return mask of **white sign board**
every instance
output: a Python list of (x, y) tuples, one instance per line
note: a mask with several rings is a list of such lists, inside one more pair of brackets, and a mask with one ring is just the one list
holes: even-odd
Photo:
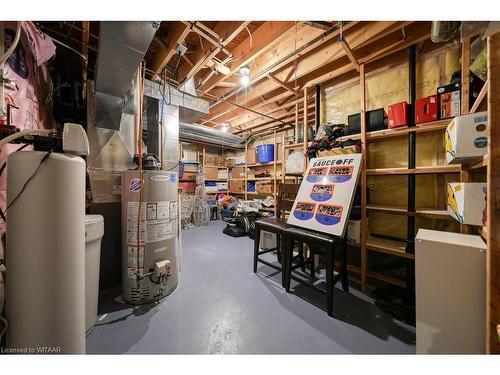
[(317, 158), (310, 160), (305, 174), (287, 222), (289, 224), (341, 237), (345, 234), (350, 211), (358, 181), (361, 166), (362, 154), (347, 154)]

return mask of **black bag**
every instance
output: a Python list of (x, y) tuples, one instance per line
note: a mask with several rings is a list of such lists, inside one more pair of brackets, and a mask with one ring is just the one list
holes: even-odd
[[(385, 121), (385, 113), (383, 108), (379, 109), (373, 110), (365, 112), (366, 120), (366, 131), (368, 132), (385, 129), (387, 128)], [(346, 135), (353, 135), (361, 133), (361, 113), (356, 114), (350, 115), (348, 117), (348, 127), (344, 130), (346, 130)]]
[(223, 233), (232, 237), (239, 237), (246, 236), (247, 234), (247, 232), (243, 229), (239, 227), (235, 224), (229, 223), (228, 222), (226, 228), (223, 229)]

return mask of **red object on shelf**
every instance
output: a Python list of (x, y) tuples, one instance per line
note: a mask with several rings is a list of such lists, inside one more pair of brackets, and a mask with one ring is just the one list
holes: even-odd
[(405, 101), (389, 105), (388, 110), (388, 127), (391, 128), (406, 126), (408, 125), (408, 103)]
[(437, 99), (437, 95), (433, 95), (423, 98), (417, 100), (415, 106), (415, 113), (416, 117), (415, 120), (416, 124), (426, 123), (427, 122), (436, 121), (438, 118)]

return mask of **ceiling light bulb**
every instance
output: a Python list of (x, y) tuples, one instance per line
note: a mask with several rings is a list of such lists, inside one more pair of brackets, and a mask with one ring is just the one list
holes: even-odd
[(240, 74), (244, 76), (249, 76), (250, 72), (250, 68), (246, 65), (240, 68)]
[(227, 132), (228, 130), (228, 124), (226, 123), (222, 123), (221, 125), (221, 129), (223, 132)]
[(242, 75), (240, 81), (242, 85), (246, 87), (246, 85), (247, 87), (250, 81), (250, 77), (247, 75)]

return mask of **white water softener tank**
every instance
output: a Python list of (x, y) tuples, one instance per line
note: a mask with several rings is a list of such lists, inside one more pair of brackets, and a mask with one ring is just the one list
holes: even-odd
[(99, 274), (101, 247), (101, 241), (104, 234), (104, 218), (100, 215), (86, 215), (85, 218), (85, 308), (85, 329), (87, 334), (89, 333), (97, 319), (98, 305), (99, 281)]
[(7, 276), (6, 310), (8, 322), (7, 346), (21, 353), (71, 353), (78, 354), (85, 353), (85, 161), (80, 157), (63, 154), (34, 151), (13, 153), (8, 156), (7, 218), (8, 223), (6, 256)]
[(128, 170), (123, 173), (122, 178), (122, 284), (123, 298), (128, 302), (135, 304), (145, 303), (160, 299), (168, 295), (178, 286), (178, 252), (179, 242), (178, 219), (178, 173), (159, 170), (143, 170), (141, 182), (139, 170)]

